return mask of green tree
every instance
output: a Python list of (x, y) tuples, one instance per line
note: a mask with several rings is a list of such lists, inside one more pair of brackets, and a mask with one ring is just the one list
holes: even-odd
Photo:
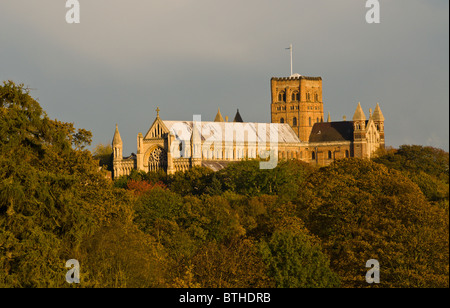
[[(101, 228), (118, 221), (126, 225), (132, 223), (132, 210), (125, 192), (116, 190), (106, 178), (100, 173), (91, 153), (85, 149), (91, 139), (91, 133), (83, 129), (75, 129), (73, 124), (49, 119), (38, 103), (33, 99), (23, 85), (17, 85), (10, 81), (0, 86), (0, 260), (0, 287), (59, 287), (68, 285), (65, 280), (65, 262), (70, 259), (81, 259), (85, 257), (82, 250), (85, 240)], [(89, 271), (89, 265), (85, 265), (84, 270)]]
[(448, 248), (448, 216), (443, 209), (428, 203), (418, 186), (398, 171), (373, 162), (356, 159), (349, 159), (336, 162), (329, 166), (322, 168), (311, 176), (302, 188), (298, 202), (298, 212), (308, 229), (321, 239), (325, 250), (330, 257), (332, 270), (340, 276), (343, 287), (365, 287), (369, 286), (365, 281), (366, 261), (377, 258), (382, 268), (382, 282), (379, 287), (448, 287), (448, 263), (449, 259)]
[(326, 255), (322, 251), (322, 247), (317, 239), (310, 235), (307, 230), (298, 225), (294, 228), (276, 230), (267, 242), (263, 241), (261, 245), (261, 250), (264, 261), (268, 268), (268, 274), (274, 281), (276, 287), (281, 288), (326, 288), (339, 287), (339, 280), (336, 274), (332, 272), (329, 266), (330, 261)]

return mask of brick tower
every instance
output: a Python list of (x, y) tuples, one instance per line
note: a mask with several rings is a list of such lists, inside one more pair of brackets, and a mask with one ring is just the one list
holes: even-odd
[(314, 124), (322, 122), (324, 117), (322, 94), (322, 77), (308, 77), (295, 74), (290, 77), (276, 78), (271, 78), (271, 123), (286, 123), (290, 125), (298, 136), (301, 141), (308, 141)]

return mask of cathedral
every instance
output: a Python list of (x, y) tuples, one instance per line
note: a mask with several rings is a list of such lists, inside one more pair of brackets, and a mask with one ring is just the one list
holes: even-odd
[(276, 160), (298, 159), (315, 165), (327, 165), (335, 160), (352, 157), (371, 158), (379, 148), (385, 148), (384, 117), (378, 103), (374, 110), (370, 109), (368, 119), (359, 102), (352, 119), (332, 122), (329, 115), (324, 122), (324, 103), (322, 99), (322, 78), (294, 74), (289, 77), (271, 78), (271, 123), (262, 123), (244, 122), (238, 109), (233, 121), (224, 119), (219, 109), (214, 121), (202, 121), (199, 115), (188, 121), (170, 121), (161, 119), (159, 107), (156, 111), (156, 118), (146, 133), (137, 135), (137, 152), (128, 157), (123, 157), (123, 144), (117, 124), (112, 143), (113, 155), (113, 178), (131, 174), (132, 169), (146, 172), (162, 170), (170, 174), (180, 171), (185, 171), (195, 166), (205, 166), (215, 171), (221, 169), (231, 162), (249, 159)]

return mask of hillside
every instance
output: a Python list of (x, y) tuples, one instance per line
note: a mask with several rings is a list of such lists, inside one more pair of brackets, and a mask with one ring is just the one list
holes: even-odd
[[(91, 142), (91, 133), (72, 124), (50, 119), (22, 85), (6, 82), (0, 88), (0, 287), (74, 287), (65, 281), (67, 259), (77, 259), (81, 266), (81, 281), (78, 287), (192, 287), (215, 288), (268, 287), (272, 288), (345, 287), (449, 287), (449, 178), (448, 174), (449, 154), (439, 149), (409, 144), (384, 153), (372, 161), (356, 159), (339, 160), (327, 167), (317, 168), (296, 160), (282, 161), (274, 170), (260, 170), (258, 161), (252, 160), (235, 163), (217, 172), (198, 167), (184, 173), (173, 174), (134, 172), (113, 182), (107, 178), (87, 147)], [(366, 283), (366, 262), (371, 259), (379, 260), (381, 270), (381, 283), (373, 286)]]

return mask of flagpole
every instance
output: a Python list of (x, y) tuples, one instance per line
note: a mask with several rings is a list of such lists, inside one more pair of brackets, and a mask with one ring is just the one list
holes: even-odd
[(290, 44), (290, 48), (291, 64), (291, 77), (293, 74), (293, 46), (294, 45)]

